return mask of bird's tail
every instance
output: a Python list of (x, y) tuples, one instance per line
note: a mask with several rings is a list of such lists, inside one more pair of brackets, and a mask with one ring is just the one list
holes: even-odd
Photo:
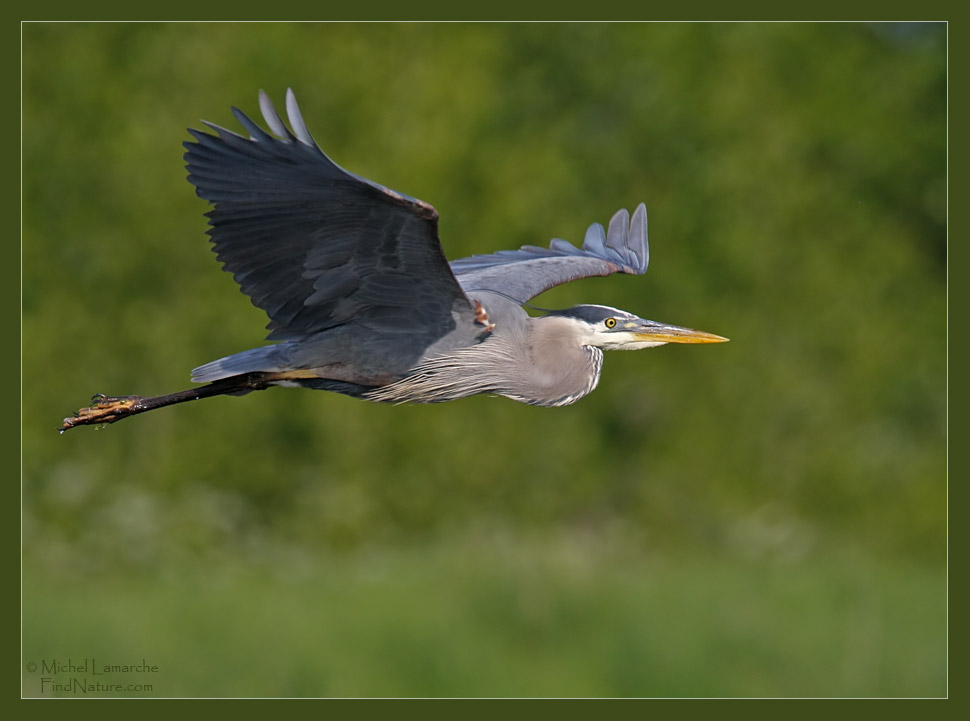
[(260, 347), (244, 351), (209, 362), (192, 370), (191, 381), (199, 383), (207, 383), (245, 374), (260, 372), (281, 372), (287, 367), (283, 361), (289, 349), (288, 342), (275, 345)]

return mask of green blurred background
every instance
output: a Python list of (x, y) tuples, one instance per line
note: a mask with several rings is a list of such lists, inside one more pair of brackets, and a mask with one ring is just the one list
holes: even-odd
[[(40, 684), (45, 662), (150, 663), (158, 671), (101, 678), (127, 686), (105, 695), (244, 696), (936, 696), (946, 694), (946, 33), (944, 25), (790, 24), (28, 24), (23, 27), (23, 636), (24, 695), (84, 695)], [(587, 225), (644, 200), (650, 212), (651, 266), (646, 276), (592, 279), (560, 287), (536, 300), (548, 308), (593, 301), (728, 336), (732, 343), (609, 354), (598, 391), (572, 407), (542, 410), (493, 397), (435, 406), (384, 407), (333, 395), (284, 389), (169, 408), (115, 425), (57, 435), (58, 422), (95, 393), (156, 395), (187, 387), (192, 366), (262, 343), (266, 319), (219, 269), (205, 237), (204, 204), (185, 180), (181, 143), (202, 118), (235, 128), (231, 104), (254, 116), (260, 87), (279, 100), (292, 85), (314, 138), (339, 164), (438, 207), (442, 240), (449, 257), (582, 236)]]

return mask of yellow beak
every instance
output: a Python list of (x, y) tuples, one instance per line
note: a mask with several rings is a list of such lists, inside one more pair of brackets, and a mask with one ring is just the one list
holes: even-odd
[(729, 342), (728, 338), (702, 331), (650, 321), (646, 321), (641, 325), (633, 330), (638, 340), (662, 343), (673, 343), (692, 344)]

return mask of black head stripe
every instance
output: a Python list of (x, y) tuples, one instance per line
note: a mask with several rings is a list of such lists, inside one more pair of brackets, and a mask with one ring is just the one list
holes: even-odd
[(630, 314), (624, 311), (606, 306), (594, 305), (579, 305), (570, 308), (552, 311), (546, 315), (573, 318), (593, 324), (599, 323), (604, 321), (608, 318), (614, 317), (619, 319), (628, 317)]

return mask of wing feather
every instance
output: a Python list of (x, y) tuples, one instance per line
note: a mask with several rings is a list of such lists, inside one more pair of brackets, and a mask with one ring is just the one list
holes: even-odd
[(605, 276), (615, 273), (641, 274), (646, 271), (649, 260), (647, 229), (647, 214), (645, 205), (640, 203), (631, 218), (627, 210), (621, 209), (614, 214), (606, 231), (601, 224), (595, 223), (588, 228), (581, 249), (566, 241), (555, 237), (548, 248), (524, 246), (518, 250), (507, 250), (485, 255), (477, 255), (453, 261), (451, 266), (465, 292), (491, 290), (524, 303), (548, 289), (564, 283), (586, 277)]
[[(353, 323), (379, 327), (391, 316), (415, 347), (432, 343), (455, 327), (454, 312), (473, 314), (472, 306), (450, 269), (439, 242), (436, 211), (430, 205), (340, 169), (313, 141), (291, 90), (286, 93), (287, 128), (266, 93), (260, 92), (259, 105), (271, 135), (235, 107), (231, 110), (249, 137), (207, 122), (210, 132), (189, 129), (194, 140), (184, 143), (187, 168), (198, 195), (214, 204), (209, 214), (210, 235), (216, 255), (254, 303), (269, 315), (270, 340), (297, 340), (338, 325)], [(388, 298), (400, 308), (398, 313), (387, 314)]]

